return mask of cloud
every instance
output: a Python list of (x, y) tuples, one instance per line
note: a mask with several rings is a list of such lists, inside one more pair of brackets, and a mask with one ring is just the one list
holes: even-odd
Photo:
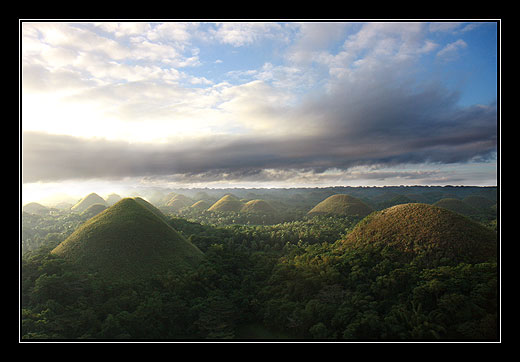
[(461, 50), (467, 47), (467, 43), (463, 40), (459, 39), (456, 41), (448, 44), (442, 49), (437, 53), (437, 58), (443, 61), (452, 61), (458, 58), (460, 49)]
[[(26, 27), (23, 32), (29, 46), (24, 49), (24, 91), (72, 90), (61, 97), (65, 104), (81, 105), (82, 115), (75, 115), (73, 106), (60, 108), (60, 119), (51, 122), (55, 130), (76, 130), (76, 135), (91, 136), (99, 131), (99, 138), (86, 138), (40, 132), (44, 127), (23, 132), (23, 182), (74, 180), (96, 178), (120, 179), (130, 177), (187, 181), (266, 180), (350, 180), (355, 177), (404, 179), (439, 178), (439, 174), (413, 171), (383, 171), (385, 167), (421, 163), (450, 164), (489, 160), (496, 156), (497, 138), (497, 104), (459, 107), (460, 94), (435, 81), (415, 78), (420, 58), (427, 55), (445, 60), (452, 59), (467, 45), (462, 39), (443, 46), (428, 38), (430, 31), (445, 32), (462, 28), (412, 23), (324, 24), (228, 23), (203, 26), (183, 23), (127, 25), (115, 24), (106, 25)], [(191, 75), (177, 68), (198, 65), (204, 52), (190, 43), (204, 31), (208, 38), (237, 47), (256, 45), (279, 34), (279, 40), (294, 39), (281, 58), (285, 63), (266, 62), (255, 69), (230, 70), (239, 82), (217, 84), (205, 73)], [(52, 119), (57, 114), (50, 111), (32, 124)], [(38, 49), (36, 39), (44, 39), (45, 45)], [(94, 110), (90, 121), (89, 105)]]
[(281, 24), (269, 22), (228, 22), (224, 23), (216, 24), (216, 29), (212, 29), (210, 32), (214, 37), (218, 41), (225, 44), (229, 44), (235, 47), (245, 46), (250, 45), (263, 39), (268, 38), (272, 39), (276, 38), (279, 40), (284, 37), (282, 32), (283, 28)]
[[(434, 90), (418, 94), (386, 94), (387, 103), (375, 104), (373, 98), (367, 99), (365, 104), (353, 110), (348, 110), (348, 104), (340, 104), (334, 99), (324, 99), (320, 102), (306, 105), (299, 112), (316, 114), (321, 109), (323, 129), (313, 135), (285, 134), (280, 137), (263, 137), (250, 134), (235, 136), (204, 137), (196, 139), (158, 144), (86, 139), (33, 132), (23, 132), (23, 170), (24, 182), (49, 181), (65, 179), (98, 178), (117, 178), (147, 176), (186, 175), (183, 177), (204, 178), (249, 177), (260, 174), (266, 170), (297, 170), (319, 174), (331, 169), (348, 170), (355, 166), (413, 164), (428, 162), (444, 164), (466, 162), (478, 159), (492, 158), (496, 148), (496, 106), (460, 108), (453, 106), (454, 100)], [(433, 117), (432, 109), (441, 111)]]

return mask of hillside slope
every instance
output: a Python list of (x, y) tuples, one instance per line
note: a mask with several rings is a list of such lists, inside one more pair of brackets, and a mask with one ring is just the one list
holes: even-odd
[(337, 194), (329, 197), (319, 203), (307, 213), (310, 215), (323, 214), (328, 214), (350, 216), (365, 216), (369, 214), (373, 211), (372, 208), (367, 205), (357, 198), (344, 194)]
[(211, 206), (208, 210), (209, 211), (213, 211), (228, 212), (232, 211), (237, 212), (241, 210), (244, 204), (237, 198), (231, 195), (225, 195)]
[(359, 223), (355, 227), (340, 244), (341, 249), (362, 247), (367, 246), (390, 247), (411, 257), (421, 256), (427, 262), (439, 261), (443, 258), (455, 262), (463, 262), (476, 263), (486, 261), (497, 256), (497, 238), (494, 232), (468, 218), (449, 210), (431, 205), (416, 203), (411, 203), (396, 206), (371, 214)]
[(99, 204), (107, 206), (106, 201), (98, 195), (96, 193), (92, 193), (88, 195), (87, 195), (72, 207), (71, 206), (71, 211), (73, 212), (80, 213), (84, 211), (94, 204)]
[(107, 278), (125, 280), (148, 277), (160, 273), (171, 271), (178, 273), (191, 269), (201, 261), (203, 254), (198, 248), (189, 242), (165, 222), (158, 210), (142, 199), (126, 198), (87, 221), (65, 240), (52, 250), (53, 254), (61, 256), (81, 268), (96, 272)]

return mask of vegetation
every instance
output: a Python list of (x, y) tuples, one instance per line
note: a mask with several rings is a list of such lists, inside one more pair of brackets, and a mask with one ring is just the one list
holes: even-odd
[(242, 209), (243, 205), (243, 203), (233, 195), (225, 195), (208, 209), (209, 211), (232, 212), (238, 212)]
[(106, 205), (106, 204), (105, 200), (95, 193), (91, 193), (79, 201), (78, 203), (71, 207), (71, 211), (75, 212), (80, 213), (84, 211), (91, 206), (95, 204), (99, 204)]
[(310, 215), (315, 214), (329, 214), (351, 216), (360, 216), (364, 217), (372, 212), (372, 208), (367, 205), (360, 200), (349, 195), (339, 194), (331, 196), (319, 203), (313, 208), (309, 212)]
[(276, 209), (267, 202), (264, 200), (259, 199), (255, 200), (252, 200), (245, 203), (241, 210), (241, 212), (251, 213), (264, 214), (272, 214), (276, 213)]
[(52, 250), (51, 254), (59, 256), (70, 262), (82, 270), (99, 273), (103, 278), (112, 279), (133, 279), (163, 272), (167, 270), (173, 272), (194, 266), (202, 259), (202, 253), (147, 207), (143, 206), (144, 200), (138, 201), (128, 198), (120, 201), (108, 209), (87, 221), (65, 240)]
[[(307, 206), (335, 190), (312, 189), (309, 193), (284, 191), (287, 196), (279, 201), (275, 217), (237, 211), (206, 211), (188, 207), (178, 213), (167, 215), (142, 198), (125, 199), (88, 220), (75, 213), (53, 211), (45, 215), (22, 213), (21, 305), (21, 340), (80, 339), (110, 340), (245, 339), (391, 340), (496, 340), (499, 336), (496, 214), (482, 213), (471, 219), (443, 208), (422, 204), (403, 204), (375, 212), (366, 217), (328, 214), (306, 215)], [(373, 205), (395, 198), (397, 193), (423, 195), (433, 203), (451, 194), (462, 200), (472, 194), (488, 198), (493, 196), (492, 190), (476, 188), (400, 189), (382, 190), (370, 188), (357, 195)], [(252, 198), (258, 199), (260, 191), (256, 190)]]

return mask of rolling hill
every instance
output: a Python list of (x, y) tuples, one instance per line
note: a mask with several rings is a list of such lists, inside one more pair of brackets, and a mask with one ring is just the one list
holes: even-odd
[(268, 215), (276, 213), (276, 209), (267, 202), (265, 200), (257, 199), (256, 200), (252, 200), (245, 203), (241, 210), (241, 212), (251, 213), (262, 214)]
[(198, 248), (189, 242), (165, 222), (166, 218), (159, 210), (141, 198), (125, 198), (87, 221), (76, 230), (65, 240), (52, 250), (52, 254), (60, 256), (79, 267), (97, 273), (106, 279), (131, 280), (144, 278), (169, 271), (180, 273), (193, 268), (202, 260), (203, 254)]
[(230, 211), (239, 212), (242, 208), (244, 205), (239, 199), (234, 196), (230, 195), (225, 195), (211, 206), (208, 210), (209, 211), (230, 212)]
[(491, 208), (495, 203), (495, 202), (483, 196), (477, 195), (471, 195), (461, 200), (465, 203), (477, 209), (478, 210), (487, 210)]
[(208, 209), (212, 204), (207, 201), (203, 200), (199, 200), (189, 207), (191, 208), (200, 211), (204, 211)]
[(166, 203), (166, 207), (173, 211), (177, 212), (178, 211), (193, 204), (193, 200), (192, 200), (186, 196), (181, 194), (176, 194)]
[(376, 246), (384, 248), (390, 247), (411, 258), (419, 256), (428, 263), (445, 258), (450, 261), (475, 263), (483, 262), (495, 257), (497, 252), (497, 238), (494, 232), (464, 216), (446, 209), (431, 205), (416, 203), (411, 203), (391, 207), (374, 213), (368, 216), (359, 223), (355, 227), (340, 244), (340, 249), (353, 247)]
[(107, 206), (111, 206), (113, 205), (122, 199), (120, 195), (113, 193), (112, 193), (107, 196), (106, 201)]
[(80, 214), (81, 216), (85, 217), (90, 218), (98, 214), (103, 211), (107, 208), (105, 205), (101, 204), (94, 204), (90, 206)]
[(365, 217), (373, 211), (371, 207), (367, 205), (357, 198), (344, 194), (336, 194), (329, 197), (319, 203), (307, 213), (310, 215), (327, 214), (349, 216), (358, 216)]
[(95, 193), (92, 193), (86, 196), (73, 206), (71, 207), (71, 211), (77, 213), (81, 213), (87, 209), (89, 207), (95, 204), (101, 204), (107, 206), (105, 200)]
[(447, 209), (465, 216), (470, 216), (478, 214), (478, 210), (469, 204), (461, 200), (453, 198), (443, 198), (432, 205), (440, 207)]
[(22, 211), (26, 212), (31, 214), (44, 215), (49, 213), (49, 209), (46, 207), (40, 204), (35, 202), (32, 202), (27, 204), (22, 207)]

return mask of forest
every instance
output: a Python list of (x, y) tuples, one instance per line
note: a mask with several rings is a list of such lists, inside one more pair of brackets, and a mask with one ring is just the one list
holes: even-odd
[[(78, 239), (78, 231), (98, 232), (112, 209), (122, 208), (122, 201), (104, 202), (95, 212), (80, 203), (66, 207), (29, 207), (20, 210), (20, 341), (104, 340), (119, 341), (146, 340), (351, 341), (497, 341), (500, 336), (499, 264), (500, 246), (499, 207), (496, 187), (402, 187), (381, 187), (289, 189), (171, 190), (141, 194), (154, 208), (147, 207), (159, 216), (185, 240), (200, 250), (204, 256), (194, 267), (182, 272), (170, 269), (134, 279), (106, 278), (102, 271), (89, 270), (52, 251), (65, 242)], [(370, 210), (369, 214), (338, 212), (338, 205), (320, 205), (325, 212), (310, 213), (313, 208), (337, 194), (350, 195)], [(245, 205), (252, 200), (264, 199), (276, 211), (210, 210), (228, 193)], [(208, 204), (203, 208), (190, 207), (202, 200)], [(178, 207), (179, 195), (190, 200)], [(139, 215), (150, 215), (139, 209)], [(123, 227), (120, 234), (126, 241)]]

